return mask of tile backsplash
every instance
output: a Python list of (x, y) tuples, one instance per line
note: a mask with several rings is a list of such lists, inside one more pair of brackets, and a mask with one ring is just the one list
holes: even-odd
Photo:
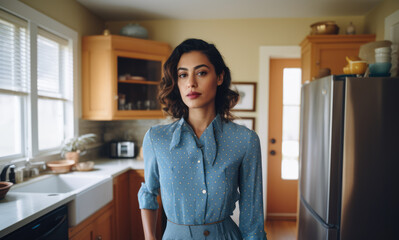
[(151, 126), (173, 122), (173, 119), (167, 118), (168, 119), (134, 120), (106, 121), (92, 121), (84, 120), (80, 119), (79, 124), (79, 135), (89, 133), (93, 133), (97, 135), (97, 143), (90, 147), (86, 155), (82, 156), (82, 159), (90, 159), (102, 157), (108, 157), (108, 152), (109, 142), (116, 140), (129, 140), (134, 141), (137, 149), (139, 149), (142, 145), (142, 141), (145, 134)]

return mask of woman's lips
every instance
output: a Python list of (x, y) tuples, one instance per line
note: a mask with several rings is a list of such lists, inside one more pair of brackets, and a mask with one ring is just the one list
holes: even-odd
[(187, 94), (187, 97), (191, 99), (193, 99), (198, 98), (201, 94), (202, 93), (194, 92), (189, 92), (191, 93)]

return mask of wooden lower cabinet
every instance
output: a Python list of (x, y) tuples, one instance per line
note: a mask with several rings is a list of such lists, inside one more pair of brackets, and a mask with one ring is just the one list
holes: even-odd
[(113, 202), (111, 202), (78, 225), (69, 229), (69, 239), (72, 240), (115, 240), (114, 214), (114, 209)]
[[(98, 211), (78, 225), (69, 229), (69, 240), (76, 240), (144, 240), (144, 235), (141, 218), (141, 211), (139, 207), (138, 199), (137, 195), (142, 183), (144, 180), (144, 170), (131, 170), (116, 176), (113, 180), (113, 201)], [(158, 239), (162, 239), (162, 211), (163, 213), (160, 197), (158, 197), (159, 206), (156, 237)]]
[(125, 240), (132, 239), (130, 227), (131, 218), (129, 209), (130, 209), (129, 183), (129, 172), (126, 172), (118, 176), (113, 179), (113, 196), (115, 216), (116, 240)]

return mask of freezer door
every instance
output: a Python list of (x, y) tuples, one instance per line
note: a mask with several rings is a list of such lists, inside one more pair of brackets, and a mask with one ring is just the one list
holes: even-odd
[(299, 208), (299, 212), (298, 235), (298, 240), (337, 240), (338, 232), (336, 228), (329, 228), (326, 224), (319, 220), (310, 212), (308, 208), (307, 209), (301, 200)]
[(334, 81), (332, 77), (326, 77), (302, 86), (301, 119), (301, 134), (300, 157), (300, 195), (312, 210), (324, 221), (329, 224), (339, 225), (340, 196), (342, 155), (342, 135), (343, 91), (343, 81)]
[(346, 85), (347, 92), (346, 97), (345, 126), (343, 170), (341, 240), (366, 239), (399, 239), (399, 197), (398, 193), (399, 187), (399, 96), (398, 92), (399, 86), (399, 78), (352, 78), (347, 80)]

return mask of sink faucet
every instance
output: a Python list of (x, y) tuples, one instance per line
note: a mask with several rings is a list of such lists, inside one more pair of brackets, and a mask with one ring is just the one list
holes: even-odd
[[(6, 181), (7, 173), (8, 168), (13, 169), (15, 169), (15, 165), (13, 164), (8, 164), (6, 165), (5, 165), (0, 175), (0, 181)], [(10, 180), (9, 178), (10, 182), (12, 180), (9, 175)]]
[(28, 161), (25, 163), (25, 167), (23, 169), (24, 173), (24, 177), (34, 177), (39, 175), (40, 171), (41, 170), (45, 170), (46, 168), (46, 163), (44, 162), (34, 162)]

